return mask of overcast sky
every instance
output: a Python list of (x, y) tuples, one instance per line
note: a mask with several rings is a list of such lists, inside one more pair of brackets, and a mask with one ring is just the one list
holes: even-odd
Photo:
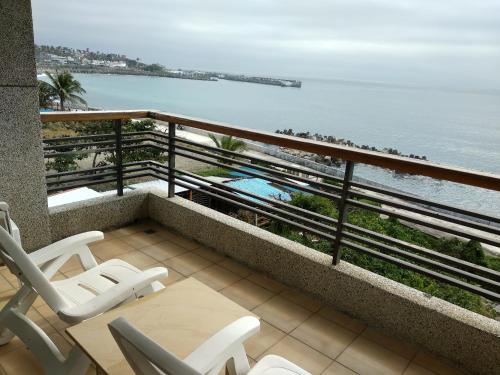
[(487, 88), (500, 89), (500, 0), (185, 0), (92, 0), (78, 1), (32, 0), (36, 44), (58, 45), (125, 54), (148, 63), (158, 62), (168, 67), (296, 77), (321, 77), (471, 88)]

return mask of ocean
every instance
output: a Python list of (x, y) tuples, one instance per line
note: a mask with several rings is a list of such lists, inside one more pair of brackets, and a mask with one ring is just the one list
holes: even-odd
[[(74, 74), (88, 93), (84, 96), (91, 107), (107, 109), (156, 109), (268, 131), (287, 128), (348, 139), (359, 145), (364, 144), (382, 149), (393, 147), (405, 154), (425, 155), (431, 161), (500, 174), (500, 93), (457, 91), (433, 88), (399, 86), (371, 83), (313, 79), (302, 79), (302, 88), (298, 89), (229, 81), (199, 81), (154, 77), (92, 74)], [(494, 215), (500, 217), (500, 192), (460, 185), (417, 176), (398, 176), (386, 170), (356, 164), (355, 174), (433, 200)]]

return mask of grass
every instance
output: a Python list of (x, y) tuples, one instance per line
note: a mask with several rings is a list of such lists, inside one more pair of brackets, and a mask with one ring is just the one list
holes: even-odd
[(218, 167), (216, 168), (209, 168), (194, 172), (200, 176), (205, 177), (213, 176), (218, 177), (233, 177), (230, 173), (231, 171), (227, 169)]

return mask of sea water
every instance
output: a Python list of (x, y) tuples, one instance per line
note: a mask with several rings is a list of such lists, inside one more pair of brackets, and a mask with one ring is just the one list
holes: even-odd
[[(89, 74), (74, 74), (88, 93), (84, 96), (91, 107), (107, 109), (156, 109), (268, 131), (287, 128), (348, 139), (359, 145), (363, 144), (380, 148), (395, 148), (404, 154), (425, 155), (430, 161), (500, 174), (500, 93), (389, 85), (385, 84), (314, 79), (302, 79), (302, 88), (298, 89), (229, 81), (197, 81), (156, 77)], [(355, 174), (429, 199), (500, 216), (500, 192), (496, 192), (417, 176), (403, 176), (378, 168), (356, 165)]]

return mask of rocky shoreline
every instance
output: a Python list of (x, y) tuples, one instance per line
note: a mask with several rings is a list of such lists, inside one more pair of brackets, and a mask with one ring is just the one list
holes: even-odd
[[(281, 130), (277, 129), (275, 133), (319, 141), (366, 150), (385, 153), (419, 160), (428, 160), (426, 156), (422, 156), (414, 154), (405, 154), (394, 148), (386, 148), (380, 149), (373, 146), (365, 145), (359, 145), (347, 139), (341, 138), (336, 138), (335, 136), (318, 134), (318, 133), (311, 134), (310, 132), (299, 132), (295, 133), (293, 129), (287, 129)], [(332, 157), (296, 150), (285, 148), (280, 148), (281, 151), (289, 154), (295, 156), (310, 160), (329, 166), (335, 166), (339, 167), (343, 164), (342, 160)]]

